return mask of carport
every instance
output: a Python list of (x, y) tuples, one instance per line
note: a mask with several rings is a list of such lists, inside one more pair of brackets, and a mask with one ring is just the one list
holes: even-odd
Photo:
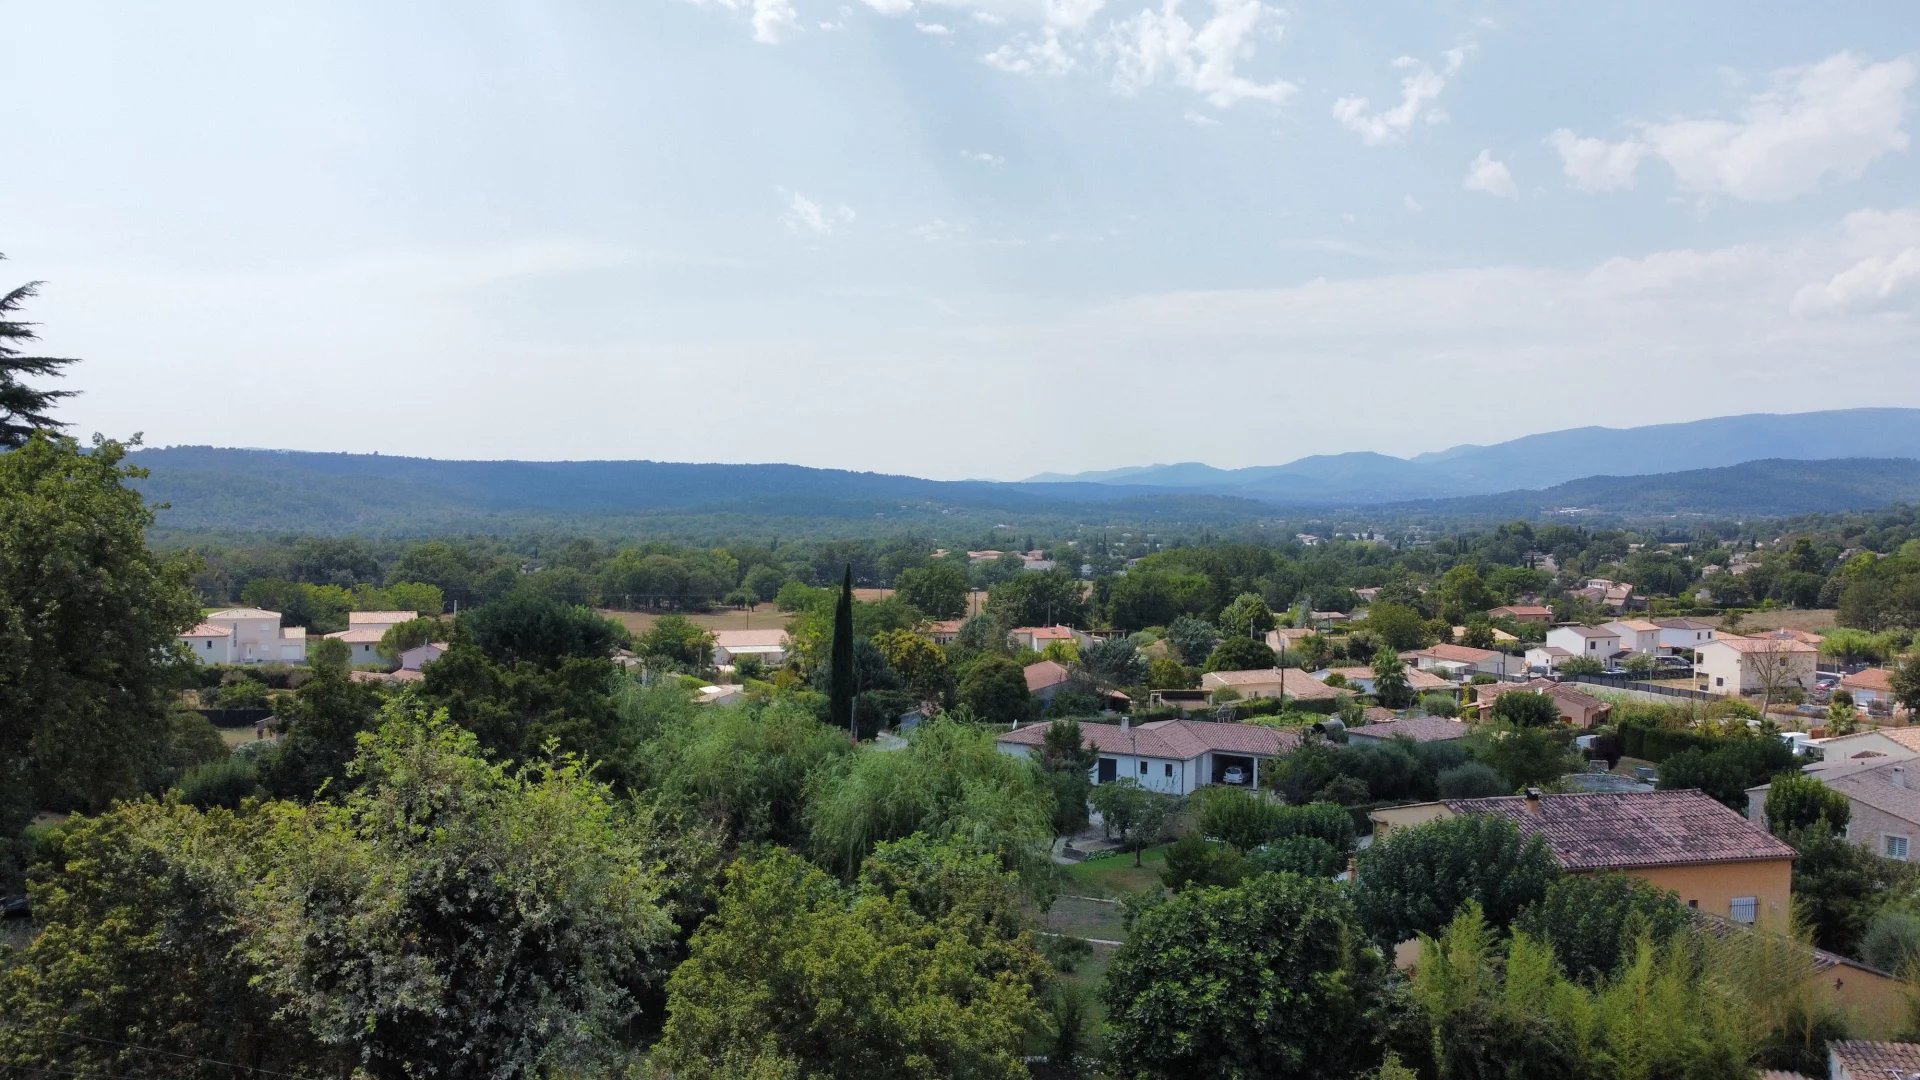
[(1209, 754), (1207, 782), (1214, 784), (1224, 784), (1224, 773), (1231, 767), (1239, 767), (1246, 777), (1246, 782), (1242, 786), (1253, 788), (1258, 787), (1258, 757), (1251, 755), (1234, 754), (1216, 751)]

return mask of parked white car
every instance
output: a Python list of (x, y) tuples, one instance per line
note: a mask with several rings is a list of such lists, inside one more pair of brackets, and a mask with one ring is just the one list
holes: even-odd
[(1230, 766), (1222, 773), (1222, 782), (1229, 785), (1242, 785), (1246, 783), (1247, 779), (1245, 771), (1240, 766)]

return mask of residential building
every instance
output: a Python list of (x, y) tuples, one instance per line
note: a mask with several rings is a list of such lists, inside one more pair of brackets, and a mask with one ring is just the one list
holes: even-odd
[(1705, 621), (1687, 618), (1669, 618), (1652, 620), (1660, 629), (1659, 645), (1672, 654), (1689, 655), (1717, 635), (1713, 624)]
[[(1182, 797), (1208, 784), (1224, 784), (1237, 777), (1239, 786), (1258, 787), (1260, 764), (1291, 751), (1299, 742), (1298, 734), (1255, 725), (1175, 719), (1132, 725), (1123, 720), (1119, 725), (1082, 722), (1080, 727), (1085, 743), (1100, 755), (1089, 775), (1096, 785), (1130, 777), (1148, 789)], [(1042, 744), (1050, 723), (1041, 723), (1004, 733), (996, 739), (1001, 752), (1030, 757)]]
[(1450, 678), (1467, 679), (1479, 673), (1501, 677), (1508, 673), (1510, 662), (1518, 667), (1518, 659), (1496, 650), (1442, 643), (1423, 649), (1402, 652), (1400, 656), (1420, 670), (1434, 672)]
[(1463, 814), (1493, 814), (1515, 822), (1523, 836), (1541, 836), (1559, 864), (1571, 874), (1619, 871), (1676, 893), (1690, 908), (1737, 923), (1787, 928), (1791, 910), (1791, 873), (1796, 851), (1764, 829), (1697, 790), (1620, 793), (1543, 794), (1531, 789), (1526, 795), (1436, 802), (1374, 813), (1376, 844), (1382, 838), (1381, 827), (1392, 829)]
[[(1516, 644), (1519, 640), (1516, 636), (1496, 627), (1490, 627), (1492, 638), (1496, 645)], [(1456, 625), (1451, 628), (1453, 638), (1458, 639), (1463, 638), (1469, 629), (1463, 625)]]
[(348, 630), (360, 629), (373, 630), (384, 635), (385, 631), (396, 625), (418, 618), (418, 612), (409, 610), (396, 610), (392, 611), (357, 611), (348, 613)]
[(1660, 640), (1661, 628), (1657, 623), (1643, 619), (1614, 620), (1603, 625), (1602, 629), (1613, 632), (1620, 640), (1622, 651), (1656, 656), (1662, 652)]
[(1621, 639), (1619, 634), (1604, 627), (1575, 625), (1567, 625), (1553, 628), (1547, 632), (1544, 644), (1564, 649), (1574, 656), (1593, 660), (1606, 664), (1621, 650)]
[(1554, 700), (1564, 721), (1575, 727), (1585, 729), (1605, 722), (1610, 715), (1611, 705), (1569, 683), (1548, 679), (1535, 679), (1524, 683), (1495, 683), (1476, 687), (1474, 707), (1478, 709), (1478, 718), (1484, 722), (1490, 720), (1493, 705), (1504, 694), (1522, 690), (1546, 694)]
[(1730, 695), (1764, 692), (1770, 684), (1776, 691), (1791, 686), (1810, 688), (1815, 680), (1818, 649), (1794, 639), (1770, 637), (1753, 638), (1734, 635), (1718, 635), (1698, 648), (1695, 675), (1700, 690)]
[(450, 646), (445, 642), (435, 642), (417, 646), (403, 651), (400, 655), (400, 670), (421, 671), (427, 665), (440, 658)]
[(1349, 745), (1360, 745), (1390, 741), (1396, 738), (1405, 738), (1417, 743), (1440, 742), (1463, 738), (1470, 733), (1469, 725), (1457, 720), (1434, 716), (1394, 718), (1389, 714), (1387, 718), (1373, 719), (1374, 709), (1368, 709), (1370, 723), (1348, 729), (1346, 733)]
[(778, 628), (766, 629), (719, 630), (714, 632), (713, 661), (716, 667), (731, 670), (740, 660), (751, 658), (768, 668), (778, 667), (787, 663), (790, 641), (786, 630)]
[(1308, 615), (1308, 621), (1315, 629), (1326, 630), (1344, 623), (1350, 620), (1350, 616), (1345, 613), (1334, 611), (1310, 611)]
[(1276, 654), (1299, 649), (1301, 641), (1307, 637), (1321, 632), (1312, 628), (1299, 628), (1285, 627), (1268, 631), (1265, 637), (1265, 642)]
[(299, 627), (282, 628), (280, 613), (256, 608), (230, 608), (212, 612), (199, 624), (178, 636), (179, 640), (204, 664), (304, 663), (306, 659), (306, 629)]
[(1290, 668), (1270, 668), (1210, 672), (1203, 674), (1201, 680), (1202, 689), (1211, 692), (1232, 688), (1242, 699), (1283, 697), (1301, 701), (1335, 701), (1342, 695), (1341, 691), (1324, 683), (1302, 670)]
[(1524, 656), (1526, 667), (1529, 672), (1553, 674), (1558, 671), (1559, 665), (1566, 660), (1574, 658), (1577, 654), (1558, 646), (1539, 645), (1528, 648)]
[(1086, 636), (1071, 627), (1060, 625), (1039, 627), (1021, 627), (1013, 629), (1010, 634), (1017, 648), (1035, 651), (1042, 651), (1054, 642), (1065, 642), (1080, 645), (1087, 644)]
[(1871, 709), (1878, 703), (1890, 710), (1894, 702), (1891, 684), (1892, 670), (1882, 667), (1866, 669), (1843, 677), (1840, 681), (1840, 688), (1847, 690), (1852, 695), (1855, 705)]
[(931, 622), (926, 628), (925, 633), (934, 643), (943, 646), (951, 644), (956, 640), (965, 622), (964, 618)]
[(701, 687), (697, 693), (696, 703), (706, 705), (724, 705), (737, 703), (745, 698), (745, 687), (734, 684), (716, 684)]
[(378, 646), (385, 634), (385, 627), (352, 627), (347, 630), (324, 635), (327, 639), (341, 641), (349, 648), (349, 666), (385, 664), (385, 658), (379, 653)]
[(1630, 584), (1602, 578), (1590, 578), (1582, 588), (1573, 591), (1574, 596), (1602, 606), (1616, 613), (1624, 612), (1635, 606), (1634, 587)]
[[(1339, 675), (1344, 681), (1345, 687), (1364, 695), (1372, 695), (1375, 691), (1375, 673), (1371, 666), (1348, 666), (1321, 670), (1313, 673), (1313, 678), (1324, 682), (1333, 675)], [(1440, 693), (1458, 697), (1460, 690), (1459, 685), (1434, 673), (1407, 666), (1404, 670), (1410, 687), (1415, 694)]]
[(1826, 765), (1875, 759), (1901, 759), (1920, 756), (1920, 727), (1881, 727), (1862, 730), (1852, 734), (1824, 739), (1815, 744), (1820, 750)]
[(1044, 705), (1050, 704), (1055, 696), (1073, 681), (1073, 673), (1066, 666), (1051, 660), (1042, 660), (1027, 666), (1023, 671), (1029, 693)]
[(1546, 624), (1551, 622), (1553, 617), (1551, 608), (1535, 604), (1519, 604), (1517, 605), (1502, 605), (1490, 609), (1487, 614), (1492, 619), (1508, 618), (1518, 623), (1529, 623)]
[[(1849, 799), (1850, 815), (1845, 834), (1848, 840), (1881, 856), (1899, 861), (1920, 861), (1920, 762), (1908, 758), (1896, 760), (1876, 759), (1816, 763), (1805, 770)], [(1765, 826), (1765, 803), (1772, 784), (1748, 788), (1748, 819)]]

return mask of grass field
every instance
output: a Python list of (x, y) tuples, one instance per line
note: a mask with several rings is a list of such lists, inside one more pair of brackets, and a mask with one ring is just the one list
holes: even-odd
[(1112, 941), (1124, 940), (1126, 936), (1119, 904), (1064, 895), (1056, 898), (1043, 920), (1043, 929), (1048, 932), (1074, 937)]
[(1836, 612), (1832, 609), (1785, 609), (1774, 611), (1758, 612), (1741, 616), (1740, 625), (1744, 631), (1768, 629), (1792, 629), (1821, 633), (1834, 629), (1836, 625)]
[[(772, 604), (761, 604), (750, 611), (732, 610), (709, 613), (690, 613), (685, 616), (689, 621), (708, 630), (766, 629), (785, 628), (792, 616), (777, 610)], [(672, 612), (637, 612), (606, 609), (599, 613), (619, 622), (632, 633), (639, 634), (648, 631), (665, 615)]]
[(1062, 867), (1063, 892), (1103, 898), (1117, 898), (1125, 894), (1143, 892), (1159, 885), (1159, 874), (1165, 865), (1165, 846), (1147, 848), (1141, 855), (1142, 867), (1135, 868), (1133, 854), (1123, 853)]

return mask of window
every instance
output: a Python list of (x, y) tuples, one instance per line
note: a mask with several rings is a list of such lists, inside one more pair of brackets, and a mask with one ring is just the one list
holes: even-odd
[(1144, 776), (1148, 771), (1148, 764), (1144, 760), (1139, 763), (1139, 773)]
[(1907, 837), (1888, 835), (1883, 837), (1885, 855), (1889, 858), (1904, 861), (1908, 859), (1909, 842)]
[(1687, 901), (1689, 909), (1698, 909), (1699, 904), (1697, 899), (1691, 899)]
[(1170, 762), (1164, 765), (1164, 776), (1171, 778), (1174, 774), (1174, 767)]
[(1724, 687), (1724, 677), (1715, 677), (1715, 683), (1716, 687)]
[(1730, 917), (1735, 922), (1745, 924), (1752, 924), (1757, 918), (1757, 897), (1733, 897), (1730, 903)]

